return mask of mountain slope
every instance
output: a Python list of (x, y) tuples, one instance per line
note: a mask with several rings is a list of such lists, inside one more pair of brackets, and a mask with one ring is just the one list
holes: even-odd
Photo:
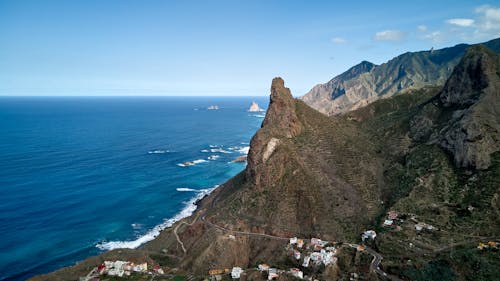
[[(500, 206), (498, 198), (500, 191), (500, 143), (499, 130), (500, 56), (482, 46), (474, 46), (467, 51), (441, 90), (418, 91), (378, 101), (364, 108), (347, 114), (348, 118), (359, 120), (363, 127), (376, 139), (386, 139), (393, 140), (409, 138), (408, 145), (390, 145), (393, 159), (386, 172), (387, 182), (395, 184), (388, 209), (404, 215), (403, 220), (396, 220), (396, 227), (382, 227), (383, 218), (373, 224), (379, 234), (379, 239), (372, 246), (384, 256), (383, 267), (389, 272), (410, 280), (495, 280), (499, 275), (500, 261), (495, 253), (476, 249), (479, 242), (498, 241), (500, 237)], [(416, 231), (416, 222), (432, 225), (432, 230)], [(420, 104), (405, 109), (401, 105), (410, 104), (420, 99)], [(395, 141), (384, 141), (388, 144)]]
[[(442, 86), (469, 46), (464, 43), (453, 47), (436, 50), (405, 53), (383, 64), (377, 66), (364, 62), (335, 77), (327, 83), (317, 85), (301, 98), (310, 106), (327, 115), (338, 115), (362, 107), (383, 97), (389, 97), (401, 91), (420, 88), (424, 86)], [(495, 39), (483, 44), (498, 53), (500, 49), (500, 39)]]
[[(442, 88), (427, 87), (378, 101), (342, 116), (328, 117), (314, 110), (299, 100), (294, 100), (280, 77), (272, 81), (270, 103), (262, 127), (252, 139), (247, 169), (223, 185), (198, 203), (199, 208), (194, 215), (165, 230), (154, 240), (135, 250), (115, 250), (47, 275), (36, 277), (32, 280), (76, 280), (104, 260), (122, 259), (161, 265), (170, 274), (184, 274), (202, 280), (209, 269), (239, 266), (248, 270), (247, 280), (262, 280), (266, 277), (252, 268), (262, 262), (284, 268), (299, 266), (286, 248), (287, 237), (320, 238), (331, 241), (360, 243), (360, 233), (366, 229), (375, 229), (378, 234), (376, 240), (365, 242), (383, 258), (380, 267), (394, 277), (409, 280), (491, 280), (499, 276), (500, 262), (495, 252), (476, 249), (477, 242), (498, 241), (500, 236), (500, 205), (499, 98), (500, 64), (498, 55), (480, 45), (468, 50)], [(384, 278), (370, 269), (372, 256), (340, 247), (336, 265), (314, 269), (307, 272), (320, 280), (346, 280), (352, 277), (351, 273), (358, 273), (366, 280), (380, 280)], [(390, 210), (401, 214), (391, 227), (381, 226)], [(417, 224), (432, 225), (431, 229), (416, 231)], [(284, 275), (281, 280), (291, 280)]]

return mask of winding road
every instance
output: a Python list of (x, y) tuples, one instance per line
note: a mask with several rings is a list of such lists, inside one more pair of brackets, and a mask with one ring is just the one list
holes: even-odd
[[(221, 226), (213, 223), (206, 219), (205, 214), (201, 218), (202, 222), (210, 226), (220, 230), (224, 232), (241, 235), (267, 238), (280, 240), (283, 241), (287, 241), (290, 239), (288, 237), (284, 237), (276, 236), (268, 234), (239, 231), (231, 230)], [(369, 247), (365, 246), (365, 251), (374, 257), (370, 265), (370, 270), (382, 276), (383, 277), (393, 281), (404, 281), (396, 277), (397, 276), (387, 274), (387, 273), (380, 269), (380, 264), (383, 258), (381, 254), (378, 253)], [(198, 213), (191, 223), (183, 222), (179, 223), (174, 229), (174, 234), (182, 249), (184, 253), (188, 253), (183, 243), (179, 237), (177, 233), (178, 229), (181, 225), (186, 225), (191, 226), (195, 223), (198, 218), (199, 214)], [(348, 243), (344, 243), (352, 248), (357, 248), (360, 244)], [(305, 239), (303, 240), (309, 241), (309, 239)]]

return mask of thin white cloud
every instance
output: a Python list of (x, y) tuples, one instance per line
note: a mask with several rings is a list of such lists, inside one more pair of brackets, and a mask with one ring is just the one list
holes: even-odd
[(332, 39), (332, 42), (336, 44), (342, 44), (347, 42), (347, 40), (343, 38), (337, 37), (336, 37)]
[(494, 37), (500, 37), (500, 8), (495, 7), (487, 5), (478, 7), (474, 10), (479, 16), (477, 20), (477, 29), (475, 32), (476, 35)]
[(438, 43), (442, 41), (443, 41), (444, 37), (443, 33), (439, 31), (435, 31), (423, 35), (421, 38), (428, 40), (430, 40), (433, 42)]
[(463, 18), (454, 18), (446, 20), (446, 23), (462, 27), (469, 27), (473, 25), (475, 21), (473, 19)]
[(427, 31), (427, 26), (425, 25), (421, 25), (417, 26), (417, 28), (418, 30), (423, 32)]
[(376, 32), (374, 36), (374, 40), (379, 41), (400, 41), (404, 39), (405, 37), (405, 33), (399, 30), (383, 30), (385, 31)]

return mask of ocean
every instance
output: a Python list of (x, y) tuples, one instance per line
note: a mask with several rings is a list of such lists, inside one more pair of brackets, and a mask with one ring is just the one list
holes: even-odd
[[(136, 247), (152, 239), (161, 230), (194, 211), (194, 202), (244, 169), (245, 164), (230, 162), (247, 153), (250, 139), (261, 124), (264, 114), (246, 112), (253, 99), (262, 107), (267, 107), (269, 97), (0, 97), (0, 280), (24, 280), (34, 275), (45, 273), (73, 264), (86, 258), (117, 247)], [(217, 105), (219, 110), (207, 110), (210, 105)]]

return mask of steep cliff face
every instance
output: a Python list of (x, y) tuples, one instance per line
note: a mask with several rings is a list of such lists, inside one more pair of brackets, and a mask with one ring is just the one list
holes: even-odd
[(270, 92), (270, 101), (266, 116), (262, 124), (262, 128), (255, 134), (250, 143), (250, 149), (248, 157), (247, 178), (251, 179), (256, 186), (262, 186), (272, 181), (272, 176), (277, 177), (282, 175), (270, 174), (266, 168), (265, 163), (280, 144), (280, 143), (296, 136), (301, 132), (302, 126), (295, 112), (295, 101), (289, 89), (285, 87), (283, 79), (278, 77), (273, 79)]
[[(339, 115), (363, 107), (381, 98), (386, 98), (404, 90), (416, 89), (426, 86), (439, 86), (443, 85), (464, 54), (469, 45), (461, 44), (454, 47), (428, 51), (416, 52), (409, 52), (392, 59), (386, 63), (377, 66), (361, 64), (354, 67), (324, 84), (317, 85), (301, 98), (312, 107), (327, 115)], [(500, 39), (495, 39), (483, 44), (496, 52), (500, 52)]]
[(427, 140), (431, 143), (437, 143), (446, 150), (451, 153), (457, 166), (465, 168), (486, 169), (491, 165), (491, 154), (500, 150), (499, 144), (500, 136), (500, 105), (499, 101), (500, 77), (500, 70), (499, 55), (483, 46), (475, 46), (470, 48), (454, 70), (443, 89), (437, 97), (435, 102), (426, 105), (422, 113), (415, 118), (413, 130), (415, 135), (431, 135)]

